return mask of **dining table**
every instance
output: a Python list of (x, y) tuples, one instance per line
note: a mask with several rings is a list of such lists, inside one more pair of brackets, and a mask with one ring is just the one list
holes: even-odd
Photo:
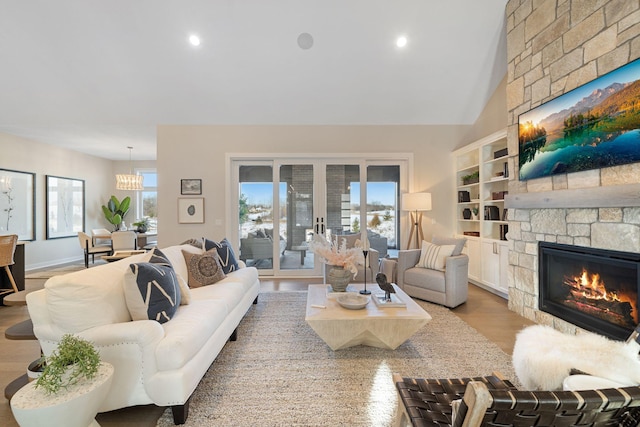
[[(149, 244), (156, 241), (157, 237), (157, 233), (153, 232), (146, 232), (144, 233), (136, 232), (137, 244), (138, 248), (142, 249)], [(95, 245), (97, 241), (101, 240), (106, 241), (111, 241), (111, 233), (108, 234), (93, 234), (92, 237), (93, 244)]]

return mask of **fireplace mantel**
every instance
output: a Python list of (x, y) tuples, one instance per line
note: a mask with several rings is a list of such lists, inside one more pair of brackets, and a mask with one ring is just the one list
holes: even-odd
[(533, 209), (548, 208), (595, 208), (618, 207), (635, 207), (640, 206), (640, 184), (626, 184), (624, 185), (618, 185), (576, 189), (570, 189), (514, 194), (505, 196), (505, 208), (511, 208)]

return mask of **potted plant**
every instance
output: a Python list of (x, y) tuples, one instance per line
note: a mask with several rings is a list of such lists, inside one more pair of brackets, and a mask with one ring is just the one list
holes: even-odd
[(76, 336), (66, 334), (62, 338), (58, 346), (46, 360), (46, 364), (44, 370), (36, 382), (36, 388), (42, 387), (48, 394), (55, 394), (62, 388), (66, 389), (84, 378), (91, 379), (95, 377), (100, 363), (100, 356), (92, 343)]
[(57, 348), (46, 359), (46, 365), (43, 372), (37, 380), (29, 383), (18, 391), (9, 402), (17, 422), (22, 426), (61, 425), (88, 426), (95, 421), (95, 416), (110, 387), (114, 371), (113, 365), (100, 361), (100, 355), (92, 343), (74, 335), (67, 334), (62, 337)]
[(477, 220), (478, 218), (479, 209), (478, 207), (474, 207), (471, 209), (472, 213), (472, 218), (473, 220)]
[(475, 183), (479, 182), (479, 171), (476, 171), (470, 174), (469, 174), (462, 177), (463, 185), (466, 185)]
[(133, 228), (134, 226), (136, 231), (140, 233), (146, 233), (149, 227), (149, 218), (147, 217), (143, 217), (132, 224)]
[(108, 222), (114, 225), (114, 231), (118, 231), (125, 217), (129, 210), (131, 200), (129, 196), (127, 196), (120, 202), (115, 195), (112, 195), (107, 204), (102, 206), (103, 213)]

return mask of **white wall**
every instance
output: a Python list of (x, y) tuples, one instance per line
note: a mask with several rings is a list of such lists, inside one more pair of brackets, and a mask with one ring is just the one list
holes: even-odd
[(507, 78), (506, 74), (490, 98), (485, 107), (465, 138), (464, 143), (460, 146), (464, 146), (507, 127), (508, 116), (507, 111), (506, 94)]
[[(433, 211), (425, 213), (424, 225), (425, 239), (435, 233), (449, 235), (453, 233), (453, 206), (455, 199), (451, 186), (452, 174), (451, 151), (469, 131), (470, 126), (158, 126), (157, 164), (159, 175), (158, 208), (162, 234), (159, 238), (160, 246), (179, 243), (189, 238), (210, 237), (218, 240), (235, 231), (226, 228), (228, 208), (225, 204), (227, 189), (225, 180), (228, 166), (225, 162), (225, 153), (273, 153), (298, 153), (302, 154), (323, 153), (389, 153), (397, 152), (414, 153), (413, 191), (431, 191), (433, 199)], [(179, 180), (185, 178), (202, 178), (203, 194), (205, 201), (205, 224), (177, 224), (177, 200), (180, 196)], [(403, 226), (405, 243), (409, 228), (404, 221)]]
[[(85, 229), (89, 231), (93, 228), (112, 228), (104, 218), (101, 208), (113, 193), (120, 199), (129, 194), (134, 198), (134, 193), (115, 191), (115, 173), (129, 171), (129, 162), (116, 162), (10, 135), (0, 133), (0, 168), (35, 173), (36, 201), (34, 209), (36, 218), (35, 239), (25, 245), (26, 270), (58, 264), (82, 258), (83, 253), (76, 237), (46, 240), (45, 175), (53, 175), (85, 180)], [(155, 162), (134, 162), (134, 167), (155, 167)], [(127, 224), (135, 220), (135, 205), (127, 218)]]

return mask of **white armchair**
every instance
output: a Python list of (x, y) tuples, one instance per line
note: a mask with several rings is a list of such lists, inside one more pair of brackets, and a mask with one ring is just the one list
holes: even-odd
[(397, 285), (410, 296), (452, 308), (466, 302), (468, 293), (468, 256), (460, 253), (466, 240), (462, 239), (437, 239), (433, 240), (435, 244), (456, 246), (451, 255), (446, 257), (443, 270), (419, 267), (416, 266), (420, 260), (421, 254), (421, 249), (404, 250), (398, 251), (398, 261), (396, 274)]

